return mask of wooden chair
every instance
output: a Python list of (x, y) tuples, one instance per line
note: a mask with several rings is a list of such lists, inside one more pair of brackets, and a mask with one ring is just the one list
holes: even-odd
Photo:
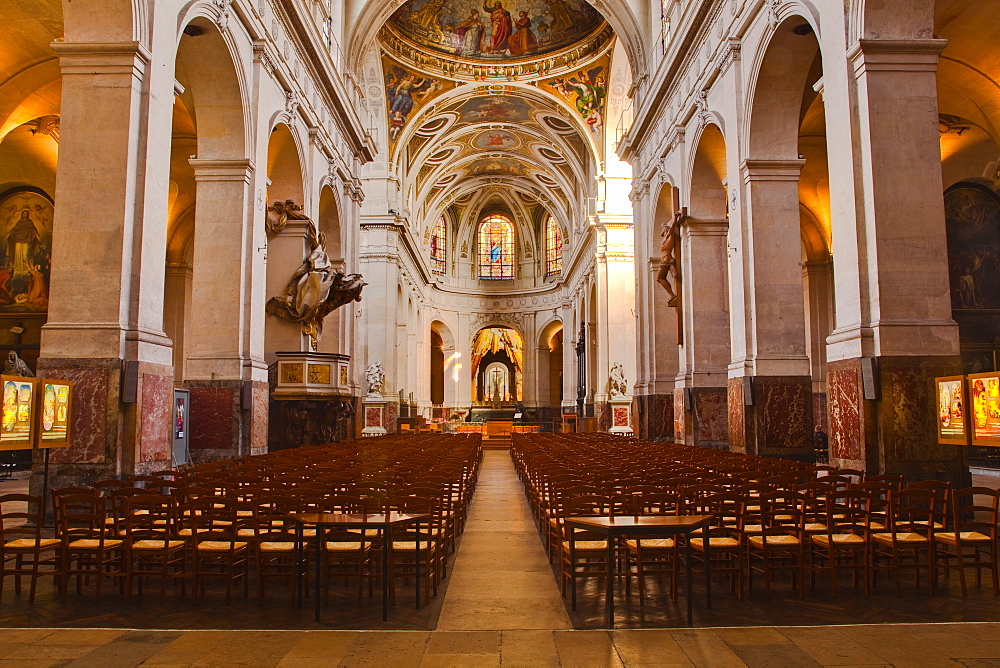
[(183, 519), (187, 532), (183, 534), (187, 537), (191, 563), (192, 593), (195, 602), (204, 591), (204, 580), (211, 578), (226, 578), (226, 606), (230, 603), (233, 583), (242, 580), (244, 585), (244, 595), (248, 595), (248, 541), (240, 540), (238, 534), (240, 526), (237, 521), (235, 504), (230, 500), (216, 496), (201, 496), (189, 502)]
[(577, 580), (581, 578), (606, 576), (607, 540), (605, 536), (597, 532), (592, 532), (577, 528), (573, 536), (573, 541), (570, 540), (570, 532), (575, 531), (565, 524), (565, 518), (575, 516), (605, 516), (609, 514), (610, 503), (606, 497), (599, 495), (582, 495), (562, 500), (560, 508), (559, 525), (562, 533), (560, 547), (561, 593), (566, 594), (566, 584), (570, 584), (572, 609), (576, 610), (577, 588)]
[[(747, 499), (739, 493), (717, 493), (704, 499), (695, 511), (698, 514), (711, 514), (714, 518), (708, 529), (710, 564), (712, 575), (728, 575), (730, 580), (730, 592), (736, 592), (739, 601), (743, 598), (744, 560), (745, 545), (743, 537), (742, 526), (745, 515), (744, 508), (747, 504)], [(705, 556), (704, 539), (700, 536), (689, 538), (695, 557), (704, 562)]]
[(873, 532), (873, 586), (877, 585), (877, 575), (880, 570), (892, 571), (896, 584), (897, 594), (901, 593), (901, 570), (914, 570), (915, 584), (919, 587), (921, 570), (927, 570), (929, 593), (933, 593), (935, 585), (935, 566), (934, 539), (937, 496), (930, 489), (907, 489), (889, 494), (887, 531)]
[(811, 536), (814, 559), (818, 559), (829, 574), (831, 594), (836, 598), (837, 590), (838, 570), (845, 569), (851, 571), (854, 577), (854, 586), (857, 587), (859, 574), (863, 579), (865, 596), (870, 596), (870, 538), (869, 517), (870, 495), (861, 490), (847, 490), (828, 494), (825, 499), (825, 516), (826, 531)]
[[(1000, 594), (1000, 577), (997, 554), (998, 512), (1000, 508), (1000, 490), (973, 486), (952, 491), (952, 531), (934, 531), (933, 539), (937, 549), (938, 564), (946, 569), (955, 568), (959, 572), (962, 596), (967, 596), (966, 568), (975, 569), (977, 586), (982, 587), (982, 570), (990, 570), (994, 595)], [(976, 496), (985, 497), (985, 503), (978, 502)]]
[(935, 511), (933, 519), (934, 526), (936, 530), (943, 530), (949, 528), (948, 524), (951, 518), (949, 511), (949, 504), (951, 497), (951, 483), (948, 481), (932, 480), (926, 480), (910, 483), (906, 489), (924, 490), (932, 492), (935, 497)]
[[(59, 539), (42, 537), (41, 496), (23, 494), (7, 494), (0, 496), (0, 596), (2, 596), (4, 578), (9, 575), (14, 576), (15, 594), (21, 594), (21, 578), (25, 576), (30, 579), (29, 592), (29, 603), (34, 603), (38, 578), (48, 575), (58, 576), (58, 550), (61, 544)], [(22, 511), (21, 504), (25, 506)]]
[(165, 601), (167, 583), (180, 579), (183, 594), (187, 575), (185, 567), (185, 541), (174, 536), (175, 526), (175, 507), (170, 498), (162, 495), (135, 495), (125, 497), (122, 523), (124, 527), (125, 555), (126, 599), (131, 600), (134, 582), (138, 579), (138, 591), (142, 594), (144, 580), (157, 575), (160, 580), (160, 603)]
[(124, 578), (124, 540), (114, 536), (111, 525), (107, 524), (108, 499), (94, 494), (80, 495), (61, 495), (56, 511), (56, 526), (57, 536), (60, 540), (60, 598), (66, 602), (68, 580), (76, 574), (77, 592), (80, 593), (83, 576), (95, 576), (95, 602), (99, 601), (102, 583), (105, 577)]
[[(668, 578), (671, 600), (676, 600), (678, 571), (678, 546), (675, 538), (667, 537), (651, 537), (639, 539), (627, 539), (624, 543), (626, 562), (629, 574), (634, 563), (639, 593), (640, 608), (644, 607), (646, 577), (653, 576), (659, 578), (665, 574)], [(640, 494), (638, 513), (642, 515), (668, 516), (681, 514), (683, 507), (683, 497), (676, 491)], [(626, 582), (628, 594), (631, 577)]]
[(800, 493), (786, 490), (766, 493), (759, 498), (761, 517), (761, 534), (747, 536), (748, 552), (748, 589), (752, 589), (754, 571), (761, 572), (765, 581), (765, 591), (769, 595), (774, 574), (778, 572), (790, 572), (793, 577), (793, 587), (798, 586), (800, 597), (804, 597), (805, 542), (803, 506), (804, 496)]

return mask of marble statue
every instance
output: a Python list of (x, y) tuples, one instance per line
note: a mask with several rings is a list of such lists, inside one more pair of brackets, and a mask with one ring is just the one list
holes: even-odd
[(4, 374), (9, 375), (23, 377), (34, 377), (35, 375), (28, 366), (25, 361), (18, 356), (16, 352), (12, 350), (9, 353), (4, 365)]
[(627, 381), (622, 363), (615, 363), (611, 370), (609, 382), (609, 390), (612, 398), (620, 398), (625, 396), (627, 392)]
[[(324, 248), (325, 236), (316, 229), (315, 223), (309, 221), (309, 241), (312, 251), (288, 281), (283, 295), (271, 298), (264, 307), (267, 314), (292, 322), (300, 323), (304, 334), (309, 336), (312, 351), (318, 350), (318, 339), (322, 331), (324, 318), (334, 310), (353, 301), (361, 301), (361, 291), (366, 284), (360, 274), (347, 274), (333, 268), (332, 263)], [(283, 213), (287, 213), (288, 208), (282, 208)]]
[(679, 270), (677, 252), (677, 243), (679, 236), (679, 228), (684, 216), (682, 212), (678, 210), (672, 220), (666, 221), (661, 232), (662, 239), (660, 248), (661, 256), (659, 269), (656, 280), (668, 293), (668, 306), (673, 307), (677, 306), (678, 298), (675, 289), (679, 276)]
[(381, 396), (385, 381), (385, 374), (384, 370), (379, 362), (375, 362), (366, 368), (365, 374), (368, 385), (368, 392), (369, 396)]

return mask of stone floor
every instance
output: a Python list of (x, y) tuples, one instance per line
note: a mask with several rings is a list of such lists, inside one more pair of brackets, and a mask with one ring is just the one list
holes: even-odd
[[(72, 596), (67, 604), (58, 604), (45, 584), (34, 607), (13, 594), (8, 583), (0, 608), (0, 652), (0, 664), (43, 666), (221, 665), (282, 666), (466, 666), (489, 665), (538, 666), (848, 666), (1000, 666), (1000, 602), (987, 591), (974, 589), (966, 600), (952, 592), (933, 596), (908, 588), (898, 597), (891, 586), (868, 599), (849, 591), (832, 601), (818, 589), (802, 601), (790, 592), (778, 592), (769, 599), (756, 591), (741, 602), (713, 586), (713, 610), (703, 610), (698, 586), (695, 591), (695, 628), (623, 628), (602, 631), (603, 601), (598, 582), (583, 588), (579, 610), (571, 611), (563, 599), (507, 453), (488, 451), (464, 535), (441, 592), (431, 606), (415, 611), (403, 591), (387, 625), (380, 622), (377, 597), (359, 607), (348, 601), (332, 600), (320, 625), (313, 624), (311, 610), (296, 610), (287, 597), (276, 595), (262, 609), (238, 597), (229, 608), (207, 602), (194, 605), (177, 597), (161, 605), (153, 595), (127, 605), (111, 590), (96, 606), (88, 595)], [(618, 627), (672, 627), (681, 625), (683, 598), (673, 605), (653, 584), (647, 592), (647, 615), (639, 615), (633, 598), (620, 600)], [(918, 621), (923, 623), (864, 624), (858, 622)], [(14, 490), (0, 483), (0, 494)]]
[(334, 631), (156, 631), (76, 629), (28, 629), (0, 631), (0, 665), (59, 666), (289, 666), (661, 666), (746, 666), (768, 668), (791, 666), (945, 666), (1000, 667), (1000, 623), (967, 624), (810, 627), (758, 627), (675, 630)]

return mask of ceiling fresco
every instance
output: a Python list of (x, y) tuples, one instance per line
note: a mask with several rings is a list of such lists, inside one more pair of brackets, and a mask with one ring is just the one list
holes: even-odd
[(547, 55), (571, 47), (605, 26), (605, 22), (600, 13), (583, 0), (484, 0), (408, 0), (394, 12), (387, 23), (404, 39), (431, 51), (454, 57), (486, 62), (504, 62)]
[(442, 93), (455, 87), (455, 82), (440, 79), (420, 73), (387, 59), (383, 59), (383, 69), (385, 80), (389, 138), (393, 144), (399, 138), (411, 117), (416, 117), (415, 112)]
[(554, 78), (544, 83), (541, 88), (556, 92), (562, 99), (573, 106), (592, 133), (599, 135), (604, 125), (605, 102), (607, 95), (607, 80), (610, 68), (610, 58), (606, 56), (599, 61), (579, 71), (574, 75)]

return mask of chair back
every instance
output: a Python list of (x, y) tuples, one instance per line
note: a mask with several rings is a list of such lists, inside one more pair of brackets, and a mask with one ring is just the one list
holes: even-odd
[(58, 504), (55, 509), (56, 535), (66, 542), (82, 539), (93, 539), (103, 542), (107, 533), (108, 526), (106, 522), (108, 505), (108, 498), (91, 494), (67, 494), (61, 496)]
[(998, 513), (1000, 513), (1000, 490), (977, 486), (953, 490), (951, 502), (952, 514), (952, 528), (960, 538), (962, 533), (975, 532), (990, 537), (992, 542), (996, 544), (998, 527)]
[(896, 534), (912, 533), (928, 537), (933, 536), (937, 505), (937, 496), (931, 489), (911, 489), (889, 492), (889, 524), (886, 529)]
[(41, 539), (42, 519), (40, 515), (42, 497), (33, 495), (18, 493), (0, 495), (0, 566), (5, 560), (3, 553), (3, 545), (11, 541), (20, 540), (37, 541)]

